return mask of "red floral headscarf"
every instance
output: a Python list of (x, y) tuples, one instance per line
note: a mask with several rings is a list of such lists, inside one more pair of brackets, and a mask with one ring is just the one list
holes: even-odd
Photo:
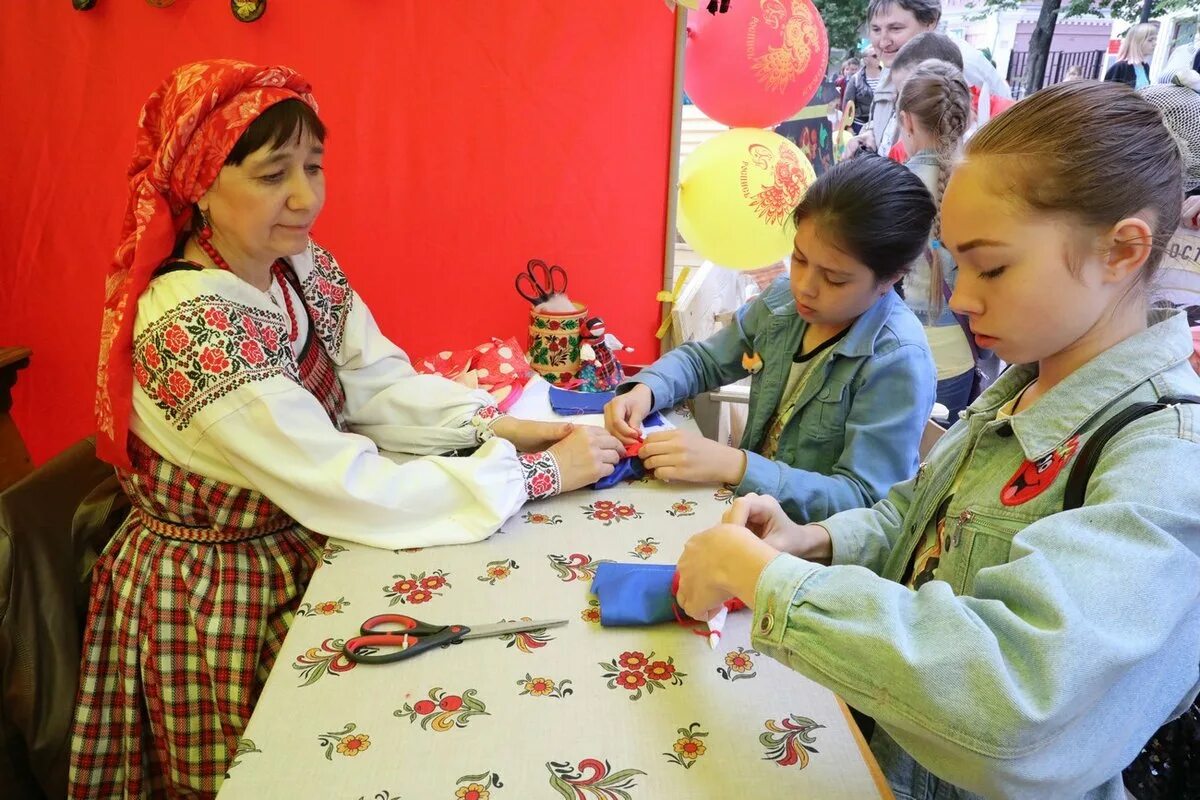
[(214, 182), (230, 151), (250, 123), (269, 107), (286, 99), (299, 99), (316, 109), (308, 81), (285, 66), (262, 67), (233, 60), (211, 60), (186, 65), (175, 70), (146, 102), (139, 119), (137, 140), (129, 173), (130, 194), (117, 250), (107, 273), (99, 359), (96, 403), (97, 455), (118, 466), (130, 466), (126, 446), (132, 403), (132, 331), (137, 300), (157, 267), (171, 254), (178, 236), (190, 220), (193, 205)]

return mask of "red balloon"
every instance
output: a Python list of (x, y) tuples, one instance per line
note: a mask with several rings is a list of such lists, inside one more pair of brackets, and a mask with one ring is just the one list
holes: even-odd
[(828, 61), (828, 41), (826, 29), (811, 0), (736, 0), (725, 14), (712, 15), (703, 10), (689, 12), (685, 59), (684, 88), (690, 99), (709, 117), (732, 127), (771, 127), (793, 116), (812, 99), (824, 75)]

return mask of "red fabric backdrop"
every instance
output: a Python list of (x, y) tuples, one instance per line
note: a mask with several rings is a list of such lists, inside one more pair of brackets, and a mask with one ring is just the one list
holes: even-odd
[(654, 358), (666, 210), (674, 21), (661, 2), (581, 3), (555, 0), (350, 3), (325, 0), (274, 0), (259, 23), (238, 23), (224, 0), (180, 0), (164, 10), (133, 0), (100, 0), (92, 12), (75, 12), (68, 0), (7, 1), (0, 17), (0, 146), (4, 163), (0, 195), (0, 344), (31, 345), (34, 359), (17, 381), (13, 414), (37, 462), (90, 432), (102, 275), (115, 245), (136, 116), (147, 95), (175, 65), (202, 58), (228, 57), (292, 65), (311, 79), (328, 127), (328, 202), (313, 236), (333, 251), (390, 336), (416, 358), (438, 349), (468, 347), (494, 334), (524, 339), (529, 307), (512, 291), (513, 276), (532, 256), (568, 267), (572, 296), (587, 302), (643, 360)]

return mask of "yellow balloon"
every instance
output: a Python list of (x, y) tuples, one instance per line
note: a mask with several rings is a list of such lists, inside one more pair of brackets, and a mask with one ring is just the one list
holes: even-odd
[(792, 213), (815, 178), (814, 170), (805, 155), (789, 140), (771, 131), (753, 128), (735, 128), (704, 142), (681, 164), (677, 224), (681, 235), (699, 255), (719, 265), (744, 270), (759, 268), (779, 261), (792, 250), (795, 231)]

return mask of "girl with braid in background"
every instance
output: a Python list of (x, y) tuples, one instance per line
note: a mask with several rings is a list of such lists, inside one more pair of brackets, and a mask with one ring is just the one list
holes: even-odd
[[(962, 74), (954, 65), (939, 60), (928, 60), (919, 64), (904, 82), (897, 105), (899, 134), (907, 152), (912, 154), (904, 164), (925, 183), (939, 209), (943, 194), (970, 122), (971, 100), (969, 88)], [(954, 287), (957, 270), (954, 260), (941, 244), (940, 210), (934, 221), (930, 245), (904, 280), (904, 300), (922, 322), (937, 369), (937, 402), (948, 408), (951, 425), (976, 394), (976, 354), (973, 345), (946, 301)]]

